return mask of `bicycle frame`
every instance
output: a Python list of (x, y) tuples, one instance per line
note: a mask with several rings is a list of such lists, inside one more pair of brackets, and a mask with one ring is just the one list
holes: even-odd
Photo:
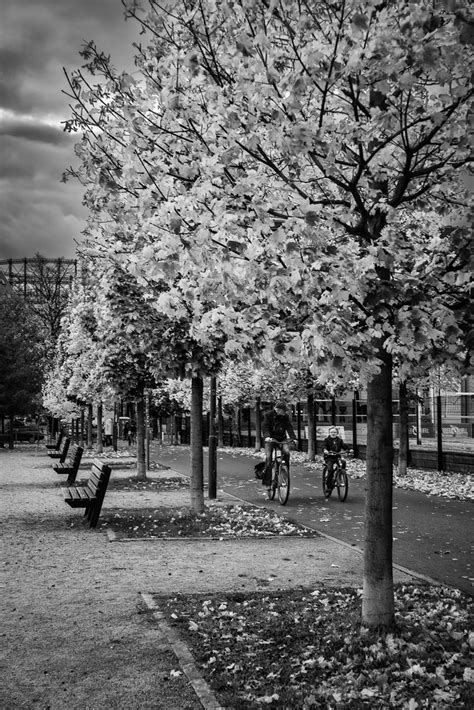
[(290, 487), (290, 476), (289, 467), (283, 459), (282, 450), (282, 444), (287, 442), (279, 442), (275, 440), (272, 440), (273, 447), (272, 456), (272, 469), (273, 473), (272, 482), (268, 492), (269, 499), (273, 500), (277, 490), (279, 499), (281, 505), (285, 505), (288, 500)]
[[(325, 498), (328, 499), (331, 495), (335, 487), (337, 489), (338, 497), (341, 502), (346, 500), (348, 492), (348, 478), (341, 453), (331, 453), (325, 455), (325, 459), (322, 478), (323, 490)], [(328, 482), (328, 471), (327, 460), (330, 456), (333, 460), (333, 473), (331, 482)]]

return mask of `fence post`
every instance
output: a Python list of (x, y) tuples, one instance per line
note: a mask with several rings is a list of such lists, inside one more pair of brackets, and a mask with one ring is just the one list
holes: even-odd
[(261, 399), (258, 395), (255, 402), (255, 407), (256, 419), (255, 417), (256, 425), (256, 431), (255, 450), (259, 452), (262, 446), (261, 439)]
[(443, 457), (442, 434), (442, 421), (441, 400), (441, 396), (439, 393), (436, 398), (436, 405), (437, 427), (437, 463), (438, 471), (443, 471)]
[(312, 389), (308, 388), (307, 397), (308, 428), (308, 459), (314, 462), (317, 451), (316, 430), (315, 415), (316, 416), (314, 396)]
[(358, 406), (357, 408), (358, 400), (358, 392), (354, 390), (354, 395), (352, 401), (352, 430), (353, 448), (354, 456), (357, 457), (359, 456), (359, 453), (357, 437), (357, 422)]

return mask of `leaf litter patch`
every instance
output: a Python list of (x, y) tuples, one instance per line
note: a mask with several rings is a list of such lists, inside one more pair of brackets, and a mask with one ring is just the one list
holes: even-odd
[(189, 479), (179, 477), (159, 478), (148, 478), (145, 480), (139, 480), (135, 477), (124, 478), (112, 478), (109, 484), (109, 490), (152, 491), (158, 491), (158, 492), (179, 490), (184, 489), (189, 489)]
[(318, 537), (317, 533), (297, 523), (287, 519), (268, 509), (244, 505), (230, 505), (216, 506), (212, 505), (207, 507), (203, 513), (196, 513), (188, 507), (171, 507), (167, 506), (152, 508), (120, 509), (103, 514), (101, 521), (101, 528), (113, 531), (119, 538), (136, 539), (149, 539), (169, 537), (174, 538), (234, 538), (281, 536)]
[(469, 619), (472, 614), (472, 599), (451, 587), (395, 585), (396, 611), (396, 629), (385, 635), (361, 629), (361, 591), (351, 588), (324, 588), (311, 590), (203, 595), (156, 596), (155, 600), (168, 621), (188, 645), (200, 670), (224, 707), (247, 708), (267, 707), (300, 709), (321, 708), (405, 708), (411, 710), (419, 708), (471, 708), (474, 672), (468, 662), (474, 648), (474, 632), (469, 630)]

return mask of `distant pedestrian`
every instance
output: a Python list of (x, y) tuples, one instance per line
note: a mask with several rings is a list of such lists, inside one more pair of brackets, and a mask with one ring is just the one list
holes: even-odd
[(131, 420), (128, 427), (128, 432), (127, 436), (128, 440), (128, 444), (129, 446), (136, 443), (136, 424), (134, 420)]
[(105, 445), (108, 446), (112, 446), (113, 440), (113, 419), (109, 417), (110, 418), (106, 418), (104, 430), (105, 428)]

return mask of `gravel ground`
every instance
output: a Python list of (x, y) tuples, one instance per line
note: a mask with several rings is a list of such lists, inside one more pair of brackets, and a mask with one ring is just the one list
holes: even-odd
[[(60, 497), (61, 477), (54, 473), (44, 448), (29, 445), (13, 451), (0, 448), (0, 515), (3, 541), (1, 559), (3, 571), (1, 604), (2, 626), (2, 655), (4, 686), (0, 693), (0, 708), (100, 709), (98, 708), (185, 710), (203, 706), (180, 667), (173, 640), (145, 607), (142, 595), (236, 590), (285, 589), (322, 585), (360, 586), (362, 579), (361, 556), (350, 548), (322, 537), (231, 540), (145, 540), (111, 542), (111, 535), (83, 526), (82, 511), (69, 508)], [(103, 508), (107, 512), (126, 507), (182, 506), (189, 503), (189, 491), (113, 490), (113, 480), (130, 477), (130, 467), (114, 468)], [(177, 476), (173, 471), (153, 471), (152, 477)], [(78, 478), (85, 477), (91, 461), (85, 459)], [(216, 505), (228, 504), (232, 499), (219, 493)], [(395, 571), (395, 581), (411, 581), (410, 576)]]

